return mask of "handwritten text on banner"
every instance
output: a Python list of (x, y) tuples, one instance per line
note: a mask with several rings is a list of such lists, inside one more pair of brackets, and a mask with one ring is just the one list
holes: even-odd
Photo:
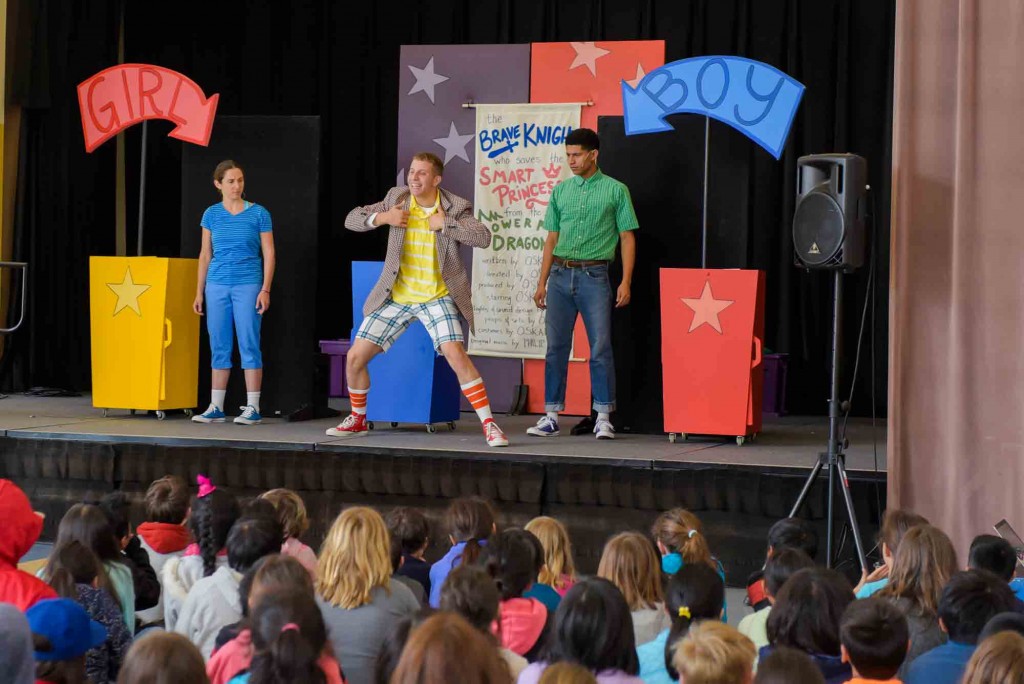
[(472, 354), (543, 359), (546, 347), (544, 312), (536, 308), (532, 298), (537, 285), (545, 238), (544, 219), (552, 191), (557, 184), (571, 175), (565, 156), (565, 136), (580, 125), (579, 105), (477, 105), (475, 207), (477, 217), (492, 230), (491, 248), (474, 250), (472, 280), (475, 331), (470, 338), (469, 348)]

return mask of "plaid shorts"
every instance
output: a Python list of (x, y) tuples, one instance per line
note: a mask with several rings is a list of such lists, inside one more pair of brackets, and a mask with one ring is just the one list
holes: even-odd
[(435, 350), (439, 353), (442, 344), (448, 342), (464, 342), (457, 306), (449, 295), (421, 304), (399, 304), (390, 299), (365, 317), (357, 332), (356, 337), (367, 340), (387, 351), (415, 319), (419, 319), (431, 337)]

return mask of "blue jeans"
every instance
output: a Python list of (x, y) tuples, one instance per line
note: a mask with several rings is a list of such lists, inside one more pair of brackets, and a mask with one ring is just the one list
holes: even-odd
[(577, 313), (582, 316), (590, 345), (590, 370), (594, 411), (609, 412), (615, 410), (615, 375), (611, 339), (612, 292), (607, 264), (582, 268), (567, 268), (556, 264), (552, 265), (547, 285), (547, 306), (546, 323), (547, 345), (545, 368), (545, 411), (563, 411), (564, 407), (569, 357), (572, 348), (573, 334)]
[(262, 369), (262, 357), (260, 347), (260, 332), (262, 316), (255, 309), (258, 295), (262, 284), (226, 285), (207, 282), (205, 290), (205, 309), (211, 349), (211, 368), (216, 369), (230, 369), (232, 365), (232, 353), (234, 338), (237, 333), (242, 369)]

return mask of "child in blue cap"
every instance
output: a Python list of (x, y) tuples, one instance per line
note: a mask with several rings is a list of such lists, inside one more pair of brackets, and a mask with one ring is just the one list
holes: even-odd
[(57, 681), (85, 682), (85, 653), (105, 642), (107, 635), (105, 628), (97, 622), (93, 621), (79, 604), (69, 599), (61, 598), (39, 601), (25, 612), (33, 635), (34, 656), (37, 663), (36, 675), (39, 682)]

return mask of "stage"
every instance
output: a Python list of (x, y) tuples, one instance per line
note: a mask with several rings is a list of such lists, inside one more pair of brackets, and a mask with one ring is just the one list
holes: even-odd
[[(762, 434), (740, 447), (733, 438), (697, 437), (671, 443), (666, 435), (621, 434), (614, 442), (567, 434), (577, 418), (563, 417), (561, 437), (545, 439), (525, 435), (536, 416), (497, 416), (512, 445), (502, 450), (486, 447), (475, 414), (463, 413), (453, 432), (443, 423), (430, 435), (422, 425), (378, 423), (366, 437), (343, 439), (327, 437), (324, 432), (336, 419), (291, 423), (270, 417), (260, 426), (194, 424), (180, 412), (170, 412), (164, 421), (151, 415), (93, 409), (89, 396), (48, 398), (14, 395), (0, 401), (0, 467), (3, 475), (21, 484), (48, 518), (44, 535), (51, 538), (64, 510), (74, 502), (95, 499), (111, 489), (123, 489), (137, 498), (151, 480), (171, 472), (193, 479), (196, 472), (209, 474), (216, 483), (245, 497), (279, 485), (302, 493), (314, 522), (308, 541), (317, 544), (342, 505), (369, 504), (385, 508), (402, 504), (421, 506), (439, 514), (450, 498), (478, 493), (495, 501), (506, 524), (521, 524), (536, 514), (549, 514), (564, 519), (570, 527), (582, 570), (595, 571), (603, 540), (620, 529), (647, 529), (659, 511), (678, 505), (693, 509), (703, 520), (714, 549), (725, 563), (731, 584), (739, 584), (763, 559), (764, 532), (773, 521), (786, 515), (825, 442), (827, 427), (824, 417), (766, 418)], [(870, 420), (850, 419), (847, 469), (867, 548), (872, 546), (878, 507), (884, 507), (886, 469), (884, 420), (873, 431)], [(823, 525), (825, 486), (817, 486), (805, 515)], [(433, 539), (446, 539), (444, 531), (437, 529)]]

